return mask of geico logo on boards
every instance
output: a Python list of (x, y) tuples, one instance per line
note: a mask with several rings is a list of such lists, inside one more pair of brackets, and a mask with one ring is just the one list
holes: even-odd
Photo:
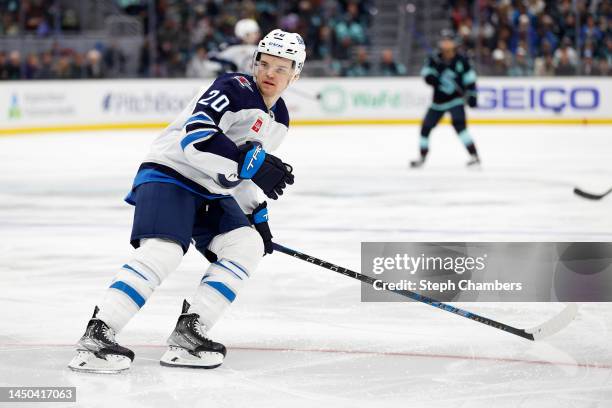
[(593, 87), (585, 86), (570, 87), (566, 88), (559, 86), (534, 87), (510, 86), (501, 88), (486, 86), (478, 86), (478, 109), (487, 110), (499, 109), (502, 110), (531, 110), (535, 109), (550, 110), (556, 112), (560, 112), (568, 109), (585, 111), (596, 110), (600, 104), (600, 93), (598, 89)]

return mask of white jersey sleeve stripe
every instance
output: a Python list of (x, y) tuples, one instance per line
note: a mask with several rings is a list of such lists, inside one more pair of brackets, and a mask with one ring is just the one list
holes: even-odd
[(212, 122), (206, 120), (198, 119), (193, 119), (195, 120), (190, 120), (186, 122), (184, 126), (187, 127), (185, 126), (196, 124), (200, 124), (207, 125), (206, 127), (214, 128), (216, 125)]
[(202, 123), (209, 123), (213, 125), (217, 125), (216, 124), (212, 118), (205, 113), (200, 111), (201, 112), (197, 112), (189, 117), (185, 123), (184, 126), (188, 125), (187, 124), (199, 122)]

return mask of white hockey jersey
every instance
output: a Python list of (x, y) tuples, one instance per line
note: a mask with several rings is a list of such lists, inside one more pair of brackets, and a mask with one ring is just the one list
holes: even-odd
[[(250, 141), (259, 142), (265, 151), (272, 152), (281, 144), (288, 130), (289, 118), (284, 101), (281, 97), (269, 111), (252, 77), (241, 74), (233, 73), (219, 76), (210, 87), (201, 91), (182, 112), (154, 141), (134, 180), (133, 189), (144, 183), (153, 181), (174, 183), (199, 195), (212, 199), (230, 195), (234, 197), (244, 212), (249, 214), (259, 203), (259, 188), (250, 180), (239, 180), (238, 173), (239, 146)], [(127, 203), (134, 204), (130, 194), (126, 199)]]
[(221, 62), (228, 62), (234, 65), (237, 72), (252, 74), (252, 64), (254, 55), (257, 49), (257, 45), (241, 44), (233, 45), (228, 47), (222, 51), (214, 54), (214, 59)]

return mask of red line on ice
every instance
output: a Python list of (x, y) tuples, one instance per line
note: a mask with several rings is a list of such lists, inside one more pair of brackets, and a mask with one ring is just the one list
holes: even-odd
[[(365, 355), (399, 357), (433, 358), (440, 359), (468, 360), (497, 362), (518, 363), (545, 365), (554, 365), (584, 368), (612, 369), (612, 364), (584, 363), (559, 362), (539, 360), (533, 360), (501, 357), (479, 356), (468, 356), (445, 354), (434, 354), (411, 352), (392, 352), (360, 350), (322, 349), (261, 347), (249, 346), (227, 346), (228, 350), (260, 351), (269, 352), (303, 352)], [(74, 344), (58, 344), (6, 343), (0, 345), (0, 349), (16, 347), (24, 348), (31, 347), (74, 347)], [(165, 348), (165, 345), (140, 344), (141, 345), (130, 344), (129, 347), (136, 348)]]

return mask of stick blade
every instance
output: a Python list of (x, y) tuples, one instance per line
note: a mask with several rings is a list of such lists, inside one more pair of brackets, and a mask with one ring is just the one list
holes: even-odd
[(612, 190), (608, 190), (608, 191), (602, 194), (595, 194), (587, 192), (577, 187), (575, 187), (573, 191), (575, 194), (584, 198), (592, 200), (599, 200), (601, 199), (611, 192), (612, 192)]
[(578, 311), (578, 307), (576, 303), (569, 303), (563, 310), (553, 317), (540, 325), (539, 325), (524, 331), (533, 335), (534, 340), (539, 340), (550, 336), (560, 331), (569, 325), (577, 315)]

